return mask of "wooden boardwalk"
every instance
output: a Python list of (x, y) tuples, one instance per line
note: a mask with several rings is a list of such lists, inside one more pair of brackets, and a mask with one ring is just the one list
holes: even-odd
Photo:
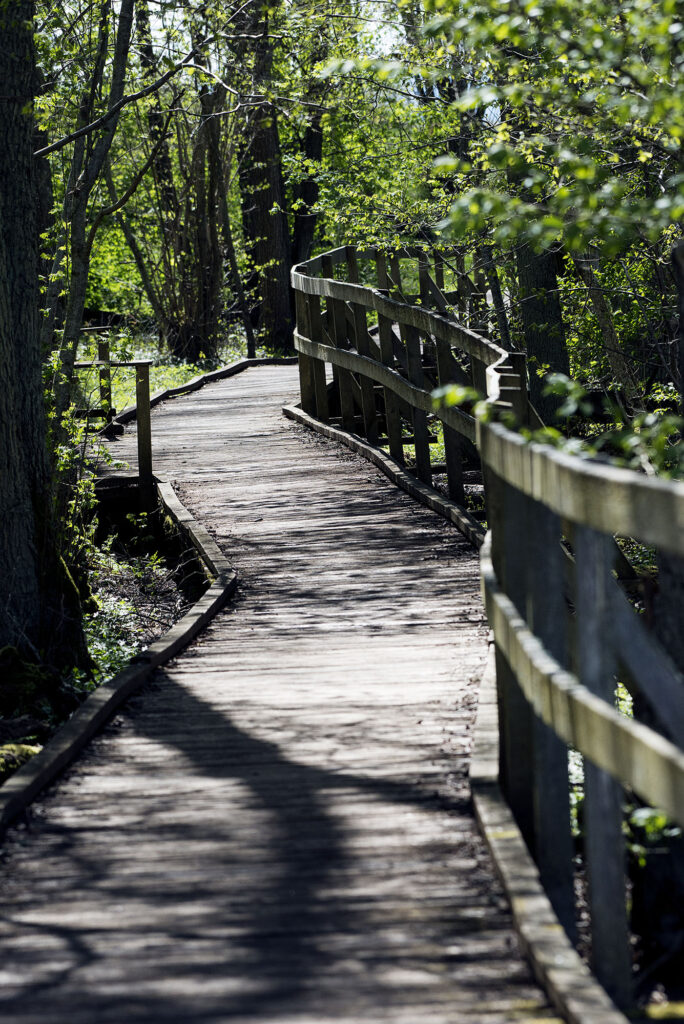
[[(553, 1014), (520, 959), (508, 912), (471, 814), (467, 778), (469, 736), (486, 639), (475, 555), (454, 529), (401, 493), (365, 462), (283, 419), (280, 408), (297, 394), (296, 367), (259, 367), (162, 406), (152, 415), (156, 470), (174, 481), (185, 503), (214, 535), (241, 575), (237, 597), (193, 645), (154, 679), (92, 744), (75, 767), (34, 806), (26, 823), (8, 834), (2, 868), (0, 1018), (14, 1024), (148, 1024), (154, 1022), (285, 1024), (463, 1024), (553, 1019)], [(118, 449), (133, 452), (128, 436)]]

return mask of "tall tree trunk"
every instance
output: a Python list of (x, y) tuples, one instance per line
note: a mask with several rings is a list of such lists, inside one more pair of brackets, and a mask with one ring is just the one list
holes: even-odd
[(569, 375), (569, 359), (565, 342), (565, 334), (556, 273), (556, 254), (548, 250), (536, 255), (528, 244), (519, 247), (517, 254), (517, 263), (522, 319), (529, 366), (531, 402), (544, 421), (552, 425), (558, 403), (555, 396), (543, 396), (544, 376), (549, 372), (559, 372)]
[[(243, 321), (247, 345), (247, 358), (254, 358), (256, 354), (256, 344), (253, 326), (251, 321), (248, 298), (243, 284), (238, 265), (228, 205), (228, 175), (221, 153), (219, 120), (215, 117), (210, 119), (207, 126), (208, 134), (208, 152), (212, 176), (217, 184), (218, 219), (224, 254)], [(225, 100), (225, 89), (218, 88), (217, 97), (222, 104)]]
[[(78, 595), (59, 559), (53, 508), (42, 385), (39, 310), (39, 283), (38, 209), (32, 107), (36, 82), (33, 34), (33, 5), (31, 0), (5, 0), (0, 7), (0, 145), (0, 481), (0, 648), (15, 647), (22, 656), (59, 663), (77, 660), (82, 650)], [(74, 645), (76, 657), (70, 658)]]
[[(294, 222), (292, 253), (292, 262), (296, 264), (306, 261), (311, 257), (317, 219), (315, 208), (319, 194), (318, 182), (313, 175), (295, 184), (293, 191), (296, 207)], [(305, 130), (302, 149), (305, 160), (317, 163), (322, 159), (323, 146), (323, 135), (321, 123), (322, 113), (316, 112)]]
[[(284, 184), (283, 180), (277, 110), (274, 104), (265, 98), (251, 116), (247, 129), (247, 143), (242, 155), (240, 179), (245, 242), (259, 276), (259, 289), (261, 301), (258, 327), (267, 344), (284, 351), (293, 350), (293, 298), (290, 285), (291, 251)], [(266, 93), (272, 70), (273, 44), (269, 32), (269, 14), (264, 4), (261, 14), (260, 26), (263, 34), (257, 43), (254, 74), (256, 90)]]
[(614, 378), (624, 391), (628, 399), (635, 398), (637, 390), (631, 370), (621, 348), (611, 309), (599, 280), (590, 262), (586, 258), (574, 257), (573, 263), (581, 279), (585, 284), (599, 325), (602, 347)]

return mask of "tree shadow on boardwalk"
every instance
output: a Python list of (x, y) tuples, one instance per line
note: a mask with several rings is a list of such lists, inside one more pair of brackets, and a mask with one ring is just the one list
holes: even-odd
[[(37, 872), (36, 892), (25, 892), (14, 917), (3, 917), (7, 941), (4, 969), (20, 979), (10, 999), (0, 1000), (0, 1012), (17, 1024), (84, 1024), (164, 1021), (210, 1022), (257, 1019), (271, 1022), (304, 1014), (320, 1023), (349, 1014), (349, 1019), (410, 1020), (410, 1006), (434, 1002), (434, 1014), (420, 1019), (442, 1021), (440, 1006), (448, 994), (452, 1013), (455, 986), (482, 1008), (501, 979), (527, 997), (527, 977), (500, 931), (509, 925), (490, 879), (474, 866), (451, 909), (448, 893), (438, 897), (428, 874), (433, 867), (440, 885), (450, 882), (443, 863), (454, 837), (432, 839), (418, 853), (426, 861), (400, 892), (392, 890), (392, 875), (401, 883), (402, 865), (375, 863), (372, 849), (362, 856), (362, 867), (352, 865), (344, 823), (328, 808), (331, 794), (354, 799), (364, 793), (379, 804), (401, 805), (428, 815), (441, 811), (470, 819), (468, 800), (439, 795), (419, 784), (325, 770), (288, 760), (277, 745), (237, 728), (223, 713), (163, 675), (129, 718), (135, 731), (155, 748), (173, 746), (182, 756), (189, 786), (188, 805), (179, 805), (177, 792), (161, 789), (115, 796), (84, 819), (76, 789), (75, 804), (79, 825), (33, 824), (34, 857), (45, 856), (46, 879), (57, 862), (63, 874), (52, 895), (67, 912), (62, 922), (40, 919), (51, 891)], [(425, 907), (419, 911), (420, 893), (411, 889), (423, 871), (426, 884)], [(358, 876), (364, 865), (372, 869), (367, 879)]]

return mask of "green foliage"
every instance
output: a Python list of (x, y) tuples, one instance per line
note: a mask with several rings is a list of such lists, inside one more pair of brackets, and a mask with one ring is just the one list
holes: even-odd
[(456, 233), (476, 231), (491, 223), (498, 241), (507, 244), (521, 236), (541, 247), (562, 239), (567, 247), (581, 253), (596, 243), (607, 256), (619, 253), (642, 232), (653, 241), (684, 216), (684, 181), (679, 155), (684, 134), (684, 62), (681, 45), (684, 33), (678, 0), (629, 0), (618, 5), (611, 0), (516, 0), (503, 4), (489, 0), (462, 5), (456, 0), (429, 0), (425, 7), (435, 15), (425, 30), (445, 62), (449, 60), (463, 66), (464, 86), (454, 104), (462, 113), (488, 121), (491, 130), (475, 139), (466, 160), (447, 158), (440, 163), (443, 173), (456, 174), (462, 186), (448, 219)]
[[(547, 445), (583, 458), (609, 458), (612, 464), (667, 478), (680, 478), (684, 476), (684, 446), (681, 441), (684, 430), (684, 418), (675, 415), (652, 412), (638, 413), (629, 420), (622, 408), (607, 398), (603, 405), (614, 422), (608, 430), (592, 423), (587, 438), (569, 436), (553, 426), (532, 430), (516, 423), (510, 413), (498, 411), (493, 403), (477, 400), (479, 394), (471, 388), (455, 385), (447, 385), (432, 391), (433, 407), (465, 406), (472, 415), (486, 422), (496, 417), (530, 441)], [(563, 399), (557, 412), (560, 419), (567, 420), (577, 416), (590, 417), (592, 408), (586, 388), (562, 374), (548, 374), (545, 391)]]
[(41, 750), (43, 746), (32, 743), (21, 742), (19, 743), (8, 743), (0, 745), (0, 784), (19, 768)]
[(636, 807), (629, 810), (626, 825), (626, 830), (629, 852), (640, 867), (644, 867), (649, 852), (667, 845), (668, 841), (680, 837), (682, 833), (680, 828), (660, 809), (651, 807)]

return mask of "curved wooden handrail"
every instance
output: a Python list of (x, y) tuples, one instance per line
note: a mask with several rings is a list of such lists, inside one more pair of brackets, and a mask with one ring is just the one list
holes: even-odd
[(487, 615), (500, 648), (510, 665), (527, 699), (539, 717), (565, 742), (621, 783), (628, 785), (654, 806), (661, 808), (684, 826), (684, 754), (678, 746), (646, 726), (620, 713), (603, 699), (595, 695), (553, 657), (530, 629), (509, 598), (500, 590), (492, 564), (490, 544), (486, 541), (480, 553)]
[[(435, 356), (440, 385), (450, 382), (468, 365), (474, 384), (496, 405), (513, 409), (521, 423), (536, 418), (527, 401), (524, 355), (507, 351), (449, 317), (447, 300), (429, 277), (425, 250), (405, 250), (394, 256), (392, 279), (382, 253), (345, 246), (294, 267), (291, 278), (297, 299), (302, 406), (309, 415), (329, 419), (325, 362), (334, 368), (343, 427), (374, 440), (378, 384), (384, 393), (384, 415), (392, 457), (403, 463), (402, 418), (413, 422), (417, 476), (428, 485), (432, 482), (426, 417), (431, 414), (443, 422), (450, 495), (460, 502), (460, 445), (474, 440), (484, 473), (489, 534), (481, 553), (483, 593), (497, 652), (500, 783), (535, 860), (554, 909), (570, 936), (574, 931), (573, 839), (570, 828), (568, 746), (583, 755), (586, 776), (583, 821), (592, 924), (594, 970), (619, 1006), (631, 1004), (631, 974), (624, 880), (623, 789), (659, 807), (684, 826), (684, 676), (632, 606), (615, 575), (622, 557), (614, 536), (637, 540), (671, 556), (684, 557), (684, 483), (650, 477), (596, 459), (582, 458), (528, 440), (497, 422), (477, 421), (463, 409), (434, 407), (424, 367)], [(411, 303), (402, 293), (397, 255), (418, 260), (422, 303)], [(616, 679), (649, 710), (649, 724), (626, 716), (616, 708)], [(379, 286), (360, 285), (358, 260), (376, 260)], [(367, 313), (376, 316), (378, 339), (369, 338)], [(350, 280), (336, 280), (333, 270), (344, 263)], [(431, 298), (440, 305), (438, 312), (426, 306)]]
[(476, 440), (476, 422), (474, 418), (456, 407), (448, 408), (435, 408), (430, 392), (412, 384), (404, 378), (395, 370), (389, 368), (376, 361), (353, 350), (342, 350), (323, 343), (311, 341), (295, 331), (294, 339), (297, 350), (309, 356), (324, 360), (332, 365), (363, 374), (367, 377), (390, 390), (415, 408), (435, 416), (473, 442)]
[(684, 482), (648, 476), (607, 463), (566, 454), (547, 445), (532, 443), (498, 423), (478, 422), (477, 443), (482, 458), (498, 477), (533, 500), (542, 502), (558, 516), (606, 534), (624, 536), (684, 557)]
[[(378, 439), (376, 399), (372, 387), (379, 384), (384, 390), (384, 418), (391, 456), (403, 464), (407, 421), (413, 429), (408, 441), (414, 446), (416, 475), (425, 483), (431, 484), (433, 468), (430, 456), (428, 416), (443, 423), (449, 497), (464, 506), (460, 445), (464, 441), (473, 447), (476, 436), (474, 417), (462, 408), (436, 407), (432, 394), (435, 383), (452, 383), (457, 372), (469, 374), (468, 381), (491, 400), (511, 407), (522, 420), (527, 418), (528, 405), (524, 354), (510, 352), (445, 314), (449, 304), (428, 271), (425, 251), (406, 249), (394, 254), (388, 270), (385, 254), (374, 248), (358, 251), (349, 245), (322, 254), (292, 268), (291, 279), (297, 302), (297, 328), (293, 339), (300, 356), (300, 374), (303, 410), (323, 421), (330, 419), (324, 365), (330, 364), (337, 376), (341, 420), (346, 429), (362, 433), (373, 443)], [(418, 259), (418, 277), (423, 305), (404, 301), (398, 258)], [(360, 284), (359, 262), (374, 261), (376, 284)], [(373, 316), (376, 338), (368, 330), (368, 315)], [(346, 280), (332, 276), (344, 264)], [(437, 310), (428, 307), (433, 299), (441, 308)], [(360, 432), (356, 419), (364, 420)]]

